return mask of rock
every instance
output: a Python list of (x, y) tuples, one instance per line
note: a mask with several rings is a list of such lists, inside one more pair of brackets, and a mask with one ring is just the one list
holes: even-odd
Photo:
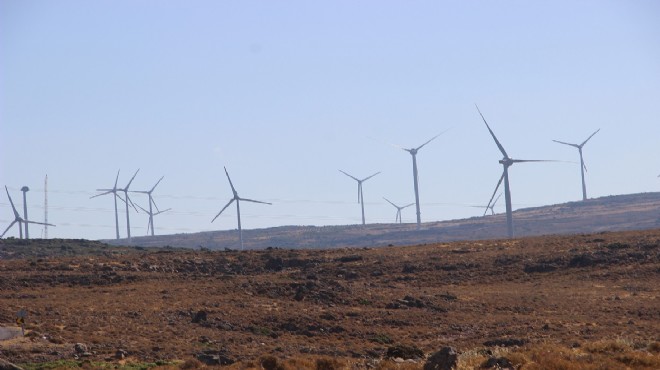
[(497, 339), (484, 342), (483, 345), (488, 347), (492, 347), (497, 346), (504, 347), (521, 346), (527, 343), (527, 340), (523, 339), (520, 339), (508, 338), (506, 339)]
[(390, 358), (395, 358), (399, 357), (405, 360), (405, 359), (424, 358), (424, 352), (420, 349), (413, 346), (398, 345), (396, 346), (388, 347), (386, 356)]
[(207, 312), (203, 310), (200, 310), (194, 315), (192, 319), (192, 323), (199, 323), (207, 320)]
[(491, 357), (485, 362), (481, 365), (481, 368), (492, 368), (504, 370), (513, 370), (514, 368), (513, 364), (507, 358), (503, 357), (497, 358)]
[(7, 361), (2, 359), (0, 359), (0, 370), (22, 370), (24, 369)]
[(453, 347), (443, 347), (441, 350), (435, 353), (428, 358), (424, 366), (423, 370), (451, 370), (456, 368), (458, 360), (458, 355)]
[(233, 359), (229, 358), (225, 351), (205, 351), (198, 354), (197, 359), (201, 362), (207, 365), (230, 365), (235, 362)]
[(77, 354), (81, 354), (89, 352), (88, 351), (88, 349), (86, 345), (82, 343), (77, 343), (74, 345), (74, 349)]
[(118, 349), (115, 353), (115, 359), (119, 359), (120, 360), (125, 359), (128, 355), (127, 351), (126, 351), (122, 349)]

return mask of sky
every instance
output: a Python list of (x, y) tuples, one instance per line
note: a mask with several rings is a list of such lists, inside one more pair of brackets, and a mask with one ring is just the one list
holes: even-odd
[[(138, 168), (130, 190), (148, 190), (164, 175), (153, 195), (159, 209), (173, 209), (154, 218), (157, 235), (236, 229), (236, 210), (233, 205), (211, 221), (233, 195), (223, 169), (225, 165), (240, 196), (274, 204), (240, 203), (243, 229), (296, 225), (345, 225), (361, 223), (356, 182), (337, 170), (362, 178), (381, 171), (363, 185), (367, 223), (393, 223), (397, 211), (383, 197), (401, 205), (414, 202), (411, 155), (397, 147), (415, 148), (439, 133), (445, 132), (418, 152), (422, 222), (478, 217), (488, 201), (501, 174), (500, 153), (475, 108), (476, 103), (509, 155), (517, 159), (551, 159), (563, 162), (515, 164), (510, 170), (513, 209), (577, 201), (582, 199), (578, 150), (551, 141), (581, 142), (598, 129), (602, 130), (584, 146), (588, 197), (660, 191), (660, 3), (655, 0), (483, 1), (71, 1), (0, 0), (0, 185), (5, 185), (22, 215), (22, 186), (27, 186), (28, 219), (44, 221), (44, 177), (48, 176), (48, 221), (58, 226), (48, 228), (48, 238), (115, 238), (114, 203), (111, 195), (90, 199), (99, 189), (112, 187), (119, 170), (119, 187), (125, 186)], [(131, 235), (147, 234), (147, 214), (130, 211)], [(0, 197), (0, 227), (3, 231), (14, 218), (6, 193)], [(120, 201), (120, 234), (126, 236), (125, 209)], [(403, 222), (415, 222), (414, 206), (403, 210)], [(31, 238), (45, 235), (42, 225), (30, 225)], [(147, 196), (133, 194), (130, 199), (146, 208)], [(19, 235), (15, 225), (4, 237)], [(505, 212), (501, 199), (494, 211)]]

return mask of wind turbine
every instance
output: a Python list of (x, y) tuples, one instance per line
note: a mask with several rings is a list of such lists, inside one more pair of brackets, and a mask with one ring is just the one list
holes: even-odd
[[(19, 224), (19, 231), (20, 239), (23, 239), (23, 223), (27, 224), (29, 223), (43, 225), (56, 226), (52, 224), (36, 222), (21, 218), (20, 214), (18, 212), (15, 207), (12, 199), (8, 191), (7, 186), (5, 186), (6, 192), (10, 202), (15, 218), (0, 236), (1, 239), (13, 225), (17, 223)], [(28, 239), (27, 236), (26, 234), (26, 239)]]
[(489, 207), (502, 181), (504, 180), (504, 190), (506, 207), (507, 229), (509, 238), (513, 238), (513, 223), (512, 216), (511, 195), (510, 191), (508, 170), (514, 163), (535, 162), (553, 162), (546, 160), (523, 160), (510, 158), (490, 127), (487, 123), (483, 115), (477, 106), (475, 105), (496, 144), (503, 156), (503, 158), (498, 162), (503, 165), (503, 172), (500, 178), (487, 207)]
[(355, 180), (358, 184), (358, 195), (357, 193), (358, 198), (357, 201), (361, 204), (362, 218), (362, 225), (365, 225), (364, 204), (362, 187), (362, 183), (367, 180), (375, 176), (381, 172), (378, 172), (374, 174), (363, 179), (359, 179), (341, 170), (338, 170), (347, 176)]
[[(149, 201), (149, 211), (145, 210), (145, 209), (138, 205), (136, 205), (146, 213), (149, 214), (149, 219), (148, 228), (147, 232), (149, 232), (149, 228), (151, 231), (151, 235), (154, 236), (154, 232), (153, 217), (154, 216), (167, 211), (171, 209), (168, 209), (161, 211), (158, 208), (154, 200), (153, 199), (152, 194), (156, 187), (162, 180), (164, 177), (163, 175), (158, 181), (150, 190), (146, 191), (132, 191), (130, 192), (147, 194)], [(155, 207), (157, 211), (155, 214), (153, 211), (153, 207)]]
[(118, 218), (117, 199), (118, 195), (117, 193), (120, 189), (117, 188), (118, 177), (120, 172), (120, 170), (118, 170), (115, 183), (112, 189), (97, 189), (97, 191), (102, 191), (103, 193), (98, 194), (94, 196), (90, 197), (90, 199), (104, 195), (106, 195), (112, 193), (114, 196), (115, 221), (116, 225), (116, 239), (120, 239), (119, 232)]
[(582, 148), (594, 135), (600, 131), (600, 128), (593, 133), (585, 140), (580, 144), (576, 144), (564, 142), (563, 141), (553, 140), (554, 142), (574, 147), (578, 149), (580, 157), (581, 171), (582, 189), (583, 197), (583, 201), (588, 199), (587, 198), (585, 179), (585, 175), (586, 165), (584, 164)]
[(129, 205), (130, 204), (134, 208), (137, 213), (137, 209), (131, 200), (128, 195), (128, 190), (132, 182), (136, 176), (139, 171), (139, 168), (132, 177), (124, 189), (117, 189), (115, 190), (124, 192), (125, 200), (120, 197), (125, 203), (126, 207), (127, 236), (129, 243), (131, 239), (130, 228)]
[[(483, 216), (485, 216), (489, 210), (491, 211), (491, 215), (493, 215), (495, 214), (494, 210), (494, 206), (495, 206), (497, 202), (500, 198), (502, 194), (501, 192), (495, 199), (495, 200), (488, 204), (485, 208)], [(483, 206), (471, 206), (469, 207), (476, 208), (483, 208)]]
[(241, 250), (243, 250), (243, 241), (241, 224), (240, 213), (240, 201), (245, 201), (249, 202), (265, 204), (272, 205), (271, 203), (249, 199), (240, 197), (235, 189), (226, 169), (224, 166), (224, 169), (233, 193), (233, 197), (220, 211), (213, 219), (211, 222), (214, 222), (220, 215), (232, 202), (236, 201), (237, 212), (238, 226), (239, 235), (241, 247)]
[(404, 206), (399, 206), (395, 204), (386, 198), (384, 197), (382, 198), (385, 200), (397, 209), (397, 211), (395, 219), (395, 224), (398, 220), (399, 223), (402, 223), (402, 218), (401, 213), (402, 209), (404, 209), (415, 204), (416, 203), (411, 203)]
[[(26, 197), (26, 192), (30, 190), (28, 186), (24, 186), (20, 189), (23, 193), (24, 216), (24, 220), (28, 220), (27, 206)], [(28, 223), (26, 221), (25, 226), (25, 235), (26, 239), (29, 239)]]
[(417, 229), (421, 229), (421, 215), (419, 199), (418, 178), (418, 172), (417, 165), (416, 156), (419, 150), (426, 145), (442, 134), (448, 130), (446, 130), (433, 137), (427, 141), (423, 144), (416, 148), (412, 148), (408, 149), (399, 147), (401, 149), (411, 154), (412, 158), (413, 166), (413, 172), (414, 186), (415, 198), (417, 221)]

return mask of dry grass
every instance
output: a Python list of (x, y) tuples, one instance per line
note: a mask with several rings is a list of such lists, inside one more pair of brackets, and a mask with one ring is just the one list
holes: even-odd
[[(169, 368), (195, 369), (207, 367), (193, 358), (205, 351), (216, 351), (237, 362), (230, 369), (337, 369), (341, 368), (420, 369), (424, 361), (396, 363), (386, 358), (388, 347), (405, 345), (420, 348), (427, 357), (447, 344), (460, 352), (459, 369), (479, 368), (490, 356), (505, 357), (521, 369), (660, 368), (658, 300), (660, 289), (660, 230), (651, 231), (422, 245), (373, 249), (251, 251), (239, 253), (167, 250), (112, 253), (111, 248), (98, 254), (61, 257), (46, 248), (38, 249), (45, 257), (0, 260), (0, 322), (11, 323), (18, 309), (27, 308), (29, 337), (0, 343), (0, 356), (20, 364), (73, 360), (73, 343), (85, 343), (90, 349), (92, 363), (122, 364), (114, 355), (120, 349), (127, 352), (127, 363), (179, 362)], [(518, 347), (499, 348), (484, 343), (492, 340), (525, 344)], [(205, 319), (193, 322), (199, 312)]]

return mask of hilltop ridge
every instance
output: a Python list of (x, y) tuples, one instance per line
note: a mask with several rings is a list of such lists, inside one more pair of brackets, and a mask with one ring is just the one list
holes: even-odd
[[(506, 221), (504, 213), (480, 217), (423, 223), (421, 230), (416, 230), (416, 224), (381, 224), (326, 226), (283, 226), (263, 229), (243, 230), (246, 249), (262, 249), (273, 247), (294, 249), (311, 248), (372, 247), (394, 245), (409, 245), (466, 240), (474, 240), (506, 238)], [(660, 192), (608, 196), (592, 199), (545, 206), (514, 210), (514, 228), (516, 237), (547, 235), (564, 235), (612, 231), (642, 230), (660, 227)], [(168, 245), (187, 248), (238, 249), (238, 234), (236, 230), (219, 231), (139, 237), (133, 237), (130, 243), (125, 239), (103, 241), (115, 245), (131, 245), (149, 247)]]

